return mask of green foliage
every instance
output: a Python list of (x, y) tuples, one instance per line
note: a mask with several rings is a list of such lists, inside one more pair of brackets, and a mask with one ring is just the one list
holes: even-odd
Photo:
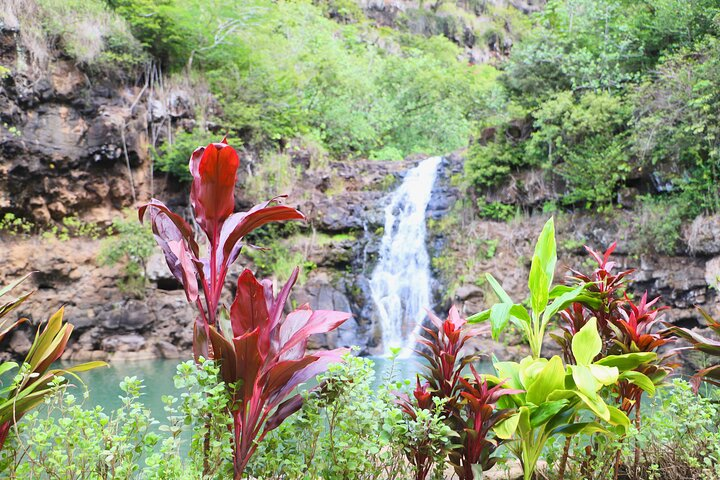
[(169, 173), (181, 180), (189, 182), (192, 178), (189, 171), (189, 160), (192, 154), (198, 147), (206, 145), (213, 140), (212, 135), (208, 132), (197, 129), (189, 133), (184, 131), (180, 131), (173, 137), (172, 142), (164, 142), (155, 153), (155, 167), (158, 171)]
[(155, 247), (155, 241), (149, 224), (141, 224), (137, 221), (132, 212), (125, 212), (125, 216), (114, 219), (112, 225), (108, 231), (110, 235), (103, 242), (98, 258), (99, 264), (112, 266), (122, 263), (124, 267), (124, 278), (120, 281), (119, 285), (122, 290), (142, 296), (145, 288), (147, 261), (154, 251)]
[[(345, 362), (331, 365), (327, 373), (317, 379), (323, 387), (315, 393), (306, 394), (306, 400), (301, 410), (268, 435), (251, 461), (249, 469), (252, 477), (267, 479), (305, 478), (309, 479), (320, 478), (331, 480), (351, 479), (403, 479), (409, 476), (408, 467), (404, 461), (402, 444), (395, 440), (400, 437), (407, 441), (412, 441), (413, 435), (418, 434), (415, 428), (406, 424), (398, 408), (394, 406), (388, 391), (373, 392), (371, 385), (374, 374), (371, 360), (346, 355)], [(440, 430), (429, 430), (426, 435), (437, 435)]]
[(493, 220), (507, 222), (516, 216), (518, 212), (518, 208), (516, 206), (495, 201), (491, 202), (487, 202), (483, 199), (478, 199), (477, 206), (481, 217)]
[(57, 43), (69, 55), (78, 62), (96, 70), (119, 73), (132, 69), (147, 61), (140, 44), (133, 36), (123, 18), (113, 13), (102, 0), (37, 0), (38, 9), (36, 18), (30, 18), (30, 22), (39, 21), (50, 43)]
[(295, 268), (300, 266), (300, 272), (298, 278), (298, 284), (302, 285), (307, 278), (307, 274), (317, 267), (314, 263), (305, 259), (305, 255), (301, 252), (293, 249), (285, 244), (285, 242), (273, 240), (268, 244), (263, 244), (261, 249), (249, 247), (243, 249), (244, 253), (250, 258), (255, 265), (259, 276), (270, 276), (277, 279), (281, 283), (287, 281)]
[(682, 203), (672, 198), (668, 198), (645, 196), (641, 200), (635, 216), (636, 220), (632, 225), (629, 247), (633, 254), (637, 256), (649, 254), (672, 255), (676, 254), (682, 237), (681, 228), (687, 212), (684, 208)]
[(28, 235), (34, 230), (34, 223), (28, 220), (11, 213), (7, 212), (0, 221), (0, 232), (4, 232), (12, 236), (21, 235)]
[[(212, 362), (201, 359), (198, 366), (191, 361), (179, 364), (174, 386), (182, 391), (180, 399), (169, 395), (163, 397), (167, 418), (166, 422), (158, 422), (142, 402), (142, 382), (135, 377), (126, 377), (120, 384), (122, 405), (116, 410), (106, 413), (102, 407), (84, 408), (83, 403), (89, 398), (86, 390), (81, 401), (58, 379), (55, 383), (54, 394), (45, 401), (45, 408), (28, 415), (19, 430), (20, 437), (11, 436), (12, 447), (0, 457), (0, 472), (5, 471), (15, 478), (50, 479), (54, 478), (91, 480), (108, 478), (123, 479), (186, 480), (201, 478), (226, 478), (232, 476), (230, 418), (227, 409), (229, 399), (224, 384), (219, 378), (219, 368)], [(191, 436), (183, 434), (192, 428)]]
[[(612, 468), (619, 449), (621, 464), (632, 464), (636, 442), (643, 453), (639, 476), (630, 478), (678, 480), (685, 478), (713, 479), (720, 475), (720, 433), (718, 429), (720, 414), (714, 397), (696, 396), (687, 381), (675, 379), (670, 387), (662, 389), (652, 398), (644, 416), (644, 428), (639, 432), (631, 426), (625, 439), (621, 442), (596, 435), (580, 435), (574, 438), (570, 450), (568, 469), (565, 473), (566, 480), (610, 480), (614, 477)], [(563, 447), (556, 442), (547, 449), (548, 465), (553, 466)], [(553, 473), (552, 467), (546, 474), (552, 479)], [(587, 448), (591, 448), (592, 456), (587, 456)]]
[(247, 195), (253, 198), (272, 198), (278, 195), (289, 194), (297, 178), (301, 176), (302, 172), (300, 166), (293, 168), (290, 156), (286, 154), (270, 152), (262, 156), (252, 175), (247, 178), (244, 185)]
[(544, 164), (547, 169), (556, 171), (567, 184), (567, 193), (563, 201), (570, 203), (583, 202), (589, 207), (593, 205), (608, 205), (613, 201), (618, 186), (623, 184), (630, 170), (626, 136), (624, 129), (630, 115), (630, 108), (618, 97), (603, 93), (587, 93), (578, 99), (567, 90), (550, 98), (533, 112), (535, 132), (526, 144), (525, 157), (535, 164)]

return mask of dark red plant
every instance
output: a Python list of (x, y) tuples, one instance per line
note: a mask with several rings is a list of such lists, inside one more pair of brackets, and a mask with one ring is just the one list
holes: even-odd
[(478, 359), (479, 355), (471, 354), (461, 356), (461, 351), (469, 338), (488, 332), (490, 328), (486, 324), (473, 328), (466, 328), (467, 320), (461, 317), (456, 307), (454, 305), (450, 310), (447, 318), (444, 322), (430, 312), (429, 316), (435, 329), (423, 327), (429, 338), (420, 338), (419, 343), (427, 347), (428, 351), (418, 350), (418, 354), (424, 357), (428, 361), (426, 378), (434, 395), (447, 400), (445, 407), (449, 413), (453, 410), (458, 400), (461, 386), (460, 380), (464, 367)]
[(199, 245), (189, 224), (180, 216), (172, 212), (161, 201), (154, 199), (139, 209), (140, 222), (149, 211), (154, 237), (162, 250), (171, 272), (184, 288), (188, 301), (197, 305), (199, 312), (194, 328), (193, 349), (196, 357), (203, 356), (212, 358), (208, 342), (211, 325), (216, 327), (221, 293), (229, 267), (236, 261), (243, 245), (242, 239), (256, 228), (271, 222), (287, 220), (304, 220), (305, 216), (294, 208), (275, 204), (282, 196), (255, 206), (250, 211), (233, 213), (235, 203), (234, 188), (239, 159), (235, 150), (224, 141), (196, 149), (189, 160), (189, 169), (193, 179), (190, 198), (197, 223), (207, 237), (207, 254), (201, 257)]
[(573, 303), (570, 307), (560, 313), (561, 320), (560, 327), (563, 331), (562, 336), (553, 334), (550, 335), (562, 349), (564, 358), (567, 363), (575, 364), (575, 360), (571, 350), (572, 337), (594, 316), (597, 320), (598, 330), (603, 341), (603, 346), (600, 355), (605, 356), (612, 343), (615, 333), (611, 326), (614, 320), (620, 317), (619, 312), (627, 285), (627, 277), (636, 270), (631, 269), (616, 273), (612, 272), (617, 264), (609, 259), (616, 247), (616, 241), (602, 255), (586, 246), (585, 249), (598, 265), (590, 274), (584, 274), (575, 270), (571, 270), (573, 274), (570, 278), (571, 282), (576, 285), (587, 285), (588, 296), (582, 301)]
[(221, 374), (227, 384), (234, 385), (232, 409), (235, 432), (235, 479), (240, 478), (249, 460), (264, 437), (302, 406), (302, 397), (298, 392), (291, 396), (296, 387), (326, 370), (329, 363), (338, 361), (349, 349), (339, 349), (306, 355), (305, 351), (310, 335), (331, 331), (349, 318), (351, 314), (332, 311), (312, 311), (307, 304), (283, 317), (283, 308), (299, 271), (296, 267), (291, 277), (278, 295), (274, 296), (271, 281), (259, 283), (248, 269), (243, 272), (238, 281), (237, 294), (230, 310), (232, 339), (228, 340), (216, 329), (210, 328), (210, 341), (217, 356), (221, 361)]
[[(398, 393), (397, 403), (405, 414), (413, 420), (417, 420), (417, 414), (418, 410), (429, 410), (433, 408), (432, 394), (429, 390), (429, 382), (425, 381), (421, 384), (419, 374), (416, 378), (416, 387), (413, 392), (414, 402), (406, 393)], [(415, 480), (425, 480), (431, 471), (433, 464), (433, 446), (431, 438), (426, 438), (424, 442), (418, 445), (414, 445), (411, 451), (406, 452), (406, 456), (415, 469)]]
[[(610, 354), (622, 354), (636, 352), (656, 352), (659, 348), (674, 340), (663, 335), (659, 332), (655, 333), (651, 330), (658, 321), (658, 314), (670, 307), (653, 307), (658, 302), (659, 296), (648, 303), (647, 294), (645, 291), (638, 306), (625, 295), (625, 304), (619, 311), (621, 317), (614, 321), (616, 335), (613, 341), (614, 347), (610, 349)], [(639, 386), (626, 380), (620, 380), (618, 388), (620, 408), (629, 415), (634, 409), (639, 416), (640, 401), (644, 390)], [(669, 362), (670, 355), (665, 355), (652, 362), (646, 363), (639, 366), (635, 370), (645, 375), (657, 386), (673, 369), (675, 365)]]
[(330, 331), (349, 318), (350, 314), (330, 311), (313, 311), (306, 305), (283, 317), (283, 311), (298, 274), (297, 268), (276, 297), (270, 281), (258, 282), (248, 269), (239, 276), (236, 296), (229, 310), (230, 326), (221, 325), (218, 315), (222, 290), (229, 267), (239, 257), (245, 235), (267, 223), (285, 220), (304, 220), (304, 216), (294, 208), (274, 204), (280, 197), (255, 206), (250, 211), (234, 213), (234, 186), (239, 161), (236, 151), (224, 141), (196, 149), (190, 160), (189, 167), (192, 176), (191, 201), (197, 223), (207, 237), (207, 253), (202, 257), (192, 229), (184, 219), (173, 213), (160, 201), (154, 199), (139, 209), (140, 220), (149, 212), (154, 234), (171, 271), (184, 288), (188, 301), (197, 305), (199, 313), (194, 325), (193, 346), (195, 358), (203, 356), (220, 362), (221, 374), (232, 395), (231, 411), (234, 427), (234, 479), (239, 480), (258, 444), (266, 435), (302, 406), (302, 398), (299, 394), (291, 395), (296, 387), (325, 370), (330, 362), (338, 361), (346, 350), (342, 349), (306, 355), (305, 350), (309, 336)]
[[(461, 317), (457, 309), (453, 305), (445, 322), (430, 313), (430, 318), (435, 328), (425, 328), (428, 337), (419, 341), (428, 350), (417, 352), (428, 361), (426, 378), (431, 394), (443, 400), (448, 424), (458, 435), (457, 445), (449, 452), (449, 460), (460, 480), (470, 480), (477, 478), (476, 469), (487, 470), (496, 462), (491, 456), (500, 443), (500, 439), (491, 437), (492, 427), (510, 414), (511, 410), (496, 410), (495, 403), (502, 395), (519, 392), (488, 385), (487, 380), (477, 373), (471, 364), (480, 357), (475, 354), (463, 354), (462, 350), (468, 340), (475, 336), (489, 332), (489, 325), (484, 325), (474, 328), (468, 328), (465, 319)], [(469, 364), (473, 378), (464, 378), (463, 371)]]
[(460, 478), (471, 480), (478, 477), (473, 469), (487, 470), (493, 467), (497, 459), (491, 456), (499, 445), (498, 439), (492, 438), (489, 433), (498, 423), (505, 419), (513, 413), (513, 409), (496, 409), (496, 403), (502, 396), (523, 393), (522, 390), (502, 388), (504, 381), (491, 387), (486, 379), (478, 374), (475, 368), (471, 365), (472, 379), (460, 378), (463, 389), (460, 394), (463, 400), (463, 404), (460, 410), (460, 417), (464, 422), (463, 448), (450, 451), (451, 462)]

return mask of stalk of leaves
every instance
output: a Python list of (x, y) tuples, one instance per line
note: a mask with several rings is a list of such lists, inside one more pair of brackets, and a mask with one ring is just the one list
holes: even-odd
[(546, 223), (536, 243), (528, 280), (530, 294), (531, 312), (522, 303), (515, 303), (491, 274), (486, 275), (488, 283), (501, 301), (489, 309), (469, 317), (467, 322), (474, 323), (490, 320), (493, 338), (496, 340), (511, 320), (525, 334), (531, 349), (533, 358), (540, 358), (543, 338), (550, 319), (573, 303), (581, 299), (587, 302), (597, 303), (596, 295), (586, 289), (586, 284), (581, 284), (575, 287), (569, 287), (562, 285), (552, 287), (557, 258), (553, 219), (551, 217)]
[(666, 334), (676, 335), (686, 340), (691, 344), (693, 349), (715, 357), (715, 363), (698, 371), (690, 380), (696, 394), (702, 381), (713, 385), (720, 386), (720, 322), (716, 321), (706, 312), (702, 309), (698, 307), (699, 311), (707, 323), (707, 325), (716, 335), (719, 339), (712, 339), (694, 332), (692, 330), (667, 324), (668, 329)]
[[(28, 412), (43, 402), (46, 397), (54, 392), (62, 383), (57, 381), (58, 377), (69, 375), (107, 365), (103, 362), (90, 362), (65, 369), (50, 369), (51, 364), (59, 359), (64, 351), (73, 328), (71, 324), (63, 322), (63, 307), (48, 319), (43, 329), (39, 326), (26, 358), (21, 366), (14, 362), (5, 362), (0, 365), (0, 375), (20, 368), (12, 383), (0, 389), (0, 451), (3, 447), (12, 427)], [(28, 298), (34, 292), (29, 292), (0, 306), (0, 340), (10, 331), (25, 320), (9, 320), (8, 315)], [(27, 275), (0, 290), (1, 297), (26, 279)]]
[(220, 311), (227, 312), (219, 303), (228, 269), (238, 258), (246, 235), (264, 224), (285, 220), (304, 220), (305, 216), (293, 208), (275, 204), (280, 197), (257, 205), (247, 212), (233, 213), (235, 203), (234, 190), (239, 160), (237, 152), (224, 141), (196, 149), (189, 160), (189, 169), (192, 179), (190, 198), (196, 222), (207, 237), (208, 248), (206, 256), (201, 256), (199, 246), (188, 223), (170, 210), (155, 198), (139, 209), (140, 221), (148, 211), (155, 239), (163, 251), (170, 270), (184, 288), (187, 299), (198, 307), (199, 314), (194, 324), (193, 346), (195, 358), (208, 357), (220, 362), (222, 375), (229, 387), (233, 402), (230, 408), (234, 426), (234, 456), (235, 478), (240, 479), (250, 458), (266, 434), (302, 406), (302, 398), (298, 395), (288, 398), (295, 387), (325, 370), (329, 362), (339, 361), (344, 349), (305, 355), (308, 336), (333, 330), (350, 316), (346, 313), (323, 311), (312, 312), (306, 304), (283, 318), (282, 313), (298, 272), (296, 268), (288, 282), (275, 297), (270, 281), (258, 282), (248, 269), (239, 276), (236, 296), (229, 310), (229, 322), (221, 321)]
[(481, 376), (471, 367), (472, 377), (464, 378), (463, 369), (477, 359), (477, 355), (460, 353), (470, 338), (488, 332), (487, 326), (468, 327), (466, 319), (460, 316), (457, 308), (452, 306), (446, 320), (442, 321), (434, 315), (429, 315), (434, 328), (423, 327), (428, 337), (419, 340), (428, 350), (417, 352), (428, 361), (426, 378), (429, 392), (443, 402), (448, 423), (458, 435), (455, 446), (449, 453), (449, 460), (460, 480), (471, 480), (480, 476), (481, 472), (490, 469), (497, 461), (492, 455), (502, 442), (491, 433), (494, 426), (510, 414), (509, 410), (496, 409), (496, 402), (502, 396), (513, 393), (513, 390), (501, 388), (502, 383), (498, 378)]

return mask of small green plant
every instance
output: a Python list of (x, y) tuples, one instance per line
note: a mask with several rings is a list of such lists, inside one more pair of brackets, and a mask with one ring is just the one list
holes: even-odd
[(124, 263), (124, 278), (118, 283), (121, 290), (143, 296), (146, 284), (147, 262), (155, 248), (155, 241), (149, 226), (140, 224), (127, 213), (125, 216), (114, 219), (112, 225), (108, 230), (109, 236), (104, 240), (97, 260), (103, 265), (116, 265), (120, 263)]
[(0, 221), (0, 232), (4, 232), (12, 236), (21, 235), (29, 235), (33, 231), (35, 226), (33, 222), (29, 221), (10, 212), (7, 212)]
[(518, 209), (515, 205), (507, 204), (495, 201), (491, 202), (488, 202), (481, 198), (476, 202), (480, 217), (493, 220), (506, 222), (516, 217), (518, 213)]
[[(264, 439), (248, 468), (252, 477), (269, 480), (298, 478), (351, 479), (363, 480), (378, 479), (405, 479), (411, 477), (404, 456), (403, 442), (412, 442), (413, 435), (420, 434), (414, 426), (408, 425), (387, 390), (373, 391), (372, 383), (374, 376), (372, 360), (346, 355), (343, 362), (331, 365), (326, 373), (318, 377), (320, 389), (302, 394), (305, 398), (303, 408)], [(443, 431), (441, 426), (435, 425), (438, 429), (424, 432), (435, 436)]]

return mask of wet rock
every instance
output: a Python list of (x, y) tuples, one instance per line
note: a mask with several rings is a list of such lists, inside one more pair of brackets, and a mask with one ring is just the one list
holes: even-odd
[(685, 231), (685, 235), (690, 252), (697, 255), (708, 256), (720, 254), (720, 214), (713, 216), (703, 216), (697, 217)]
[(10, 349), (17, 355), (21, 356), (25, 356), (31, 348), (32, 343), (27, 333), (23, 330), (16, 330), (12, 335), (9, 345)]
[(140, 350), (145, 345), (146, 341), (144, 337), (138, 334), (126, 334), (124, 335), (116, 335), (108, 337), (102, 340), (101, 345), (104, 351), (111, 352), (135, 352)]

